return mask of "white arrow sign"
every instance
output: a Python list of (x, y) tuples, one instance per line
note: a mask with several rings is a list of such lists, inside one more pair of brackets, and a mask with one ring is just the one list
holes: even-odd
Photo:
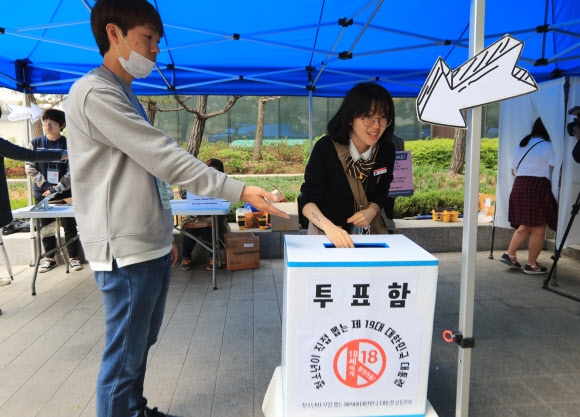
[(43, 114), (44, 110), (33, 103), (31, 103), (31, 107), (22, 106), (6, 104), (7, 108), (11, 113), (7, 117), (8, 120), (13, 121), (18, 121), (30, 119), (31, 124), (38, 120), (41, 116)]
[(437, 60), (418, 96), (416, 103), (418, 118), (424, 122), (461, 128), (466, 128), (466, 122), (460, 110), (474, 107), (533, 92), (538, 90), (538, 85), (526, 69), (515, 66), (523, 47), (523, 42), (506, 35), (453, 71), (441, 58)]

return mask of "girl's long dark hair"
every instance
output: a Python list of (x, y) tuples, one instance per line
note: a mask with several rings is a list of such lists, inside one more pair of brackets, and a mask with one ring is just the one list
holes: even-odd
[(522, 139), (519, 145), (521, 147), (526, 147), (532, 137), (539, 137), (551, 143), (550, 137), (540, 117), (538, 117), (534, 123), (531, 133)]
[(385, 88), (378, 84), (373, 82), (364, 82), (356, 85), (348, 92), (336, 114), (332, 117), (327, 126), (327, 133), (337, 142), (345, 145), (349, 144), (350, 136), (350, 132), (352, 128), (352, 124), (355, 118), (364, 116), (373, 112), (376, 114), (384, 114), (390, 123), (383, 134), (379, 139), (379, 143), (386, 140), (392, 141), (395, 123), (394, 105), (393, 100), (390, 94)]

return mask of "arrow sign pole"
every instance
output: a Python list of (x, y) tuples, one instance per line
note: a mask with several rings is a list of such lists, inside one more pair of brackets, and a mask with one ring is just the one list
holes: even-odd
[(453, 71), (440, 57), (436, 62), (419, 94), (416, 102), (418, 118), (424, 122), (461, 128), (466, 128), (466, 122), (461, 113), (461, 109), (466, 109), (530, 93), (538, 90), (538, 86), (528, 71), (515, 65), (523, 48), (523, 43), (507, 34)]

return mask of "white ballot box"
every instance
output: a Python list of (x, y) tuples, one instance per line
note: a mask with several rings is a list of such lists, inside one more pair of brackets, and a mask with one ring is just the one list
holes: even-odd
[(341, 249), (333, 247), (325, 236), (286, 235), (285, 243), (284, 298), (282, 332), (282, 386), (285, 417), (426, 416), (427, 388), (438, 270), (438, 260), (406, 237), (399, 235), (358, 235), (353, 237), (356, 248)]

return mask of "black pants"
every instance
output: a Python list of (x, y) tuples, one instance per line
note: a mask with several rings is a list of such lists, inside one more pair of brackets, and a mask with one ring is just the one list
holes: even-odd
[(394, 218), (394, 212), (395, 198), (391, 197), (388, 197), (385, 201), (384, 210), (387, 217), (387, 218), (392, 219)]
[[(78, 235), (76, 222), (74, 218), (61, 218), (62, 225), (65, 233), (65, 240), (68, 241)], [(54, 235), (42, 237), (43, 246), (46, 253), (57, 248), (57, 241)], [(78, 239), (67, 246), (68, 254), (70, 258), (76, 258), (78, 255), (79, 243)], [(41, 229), (45, 226), (56, 220), (57, 219), (41, 218), (40, 221), (41, 225)], [(35, 198), (37, 205), (44, 198)], [(54, 258), (55, 254), (51, 254), (49, 258)]]
[[(200, 239), (206, 243), (211, 246), (212, 238), (211, 233), (213, 228), (209, 227), (202, 228), (198, 228), (194, 229), (186, 228), (184, 231)], [(187, 236), (183, 235), (182, 250), (182, 258), (191, 259), (192, 252), (196, 244), (195, 240)], [(209, 256), (212, 256), (211, 252), (209, 252)]]

